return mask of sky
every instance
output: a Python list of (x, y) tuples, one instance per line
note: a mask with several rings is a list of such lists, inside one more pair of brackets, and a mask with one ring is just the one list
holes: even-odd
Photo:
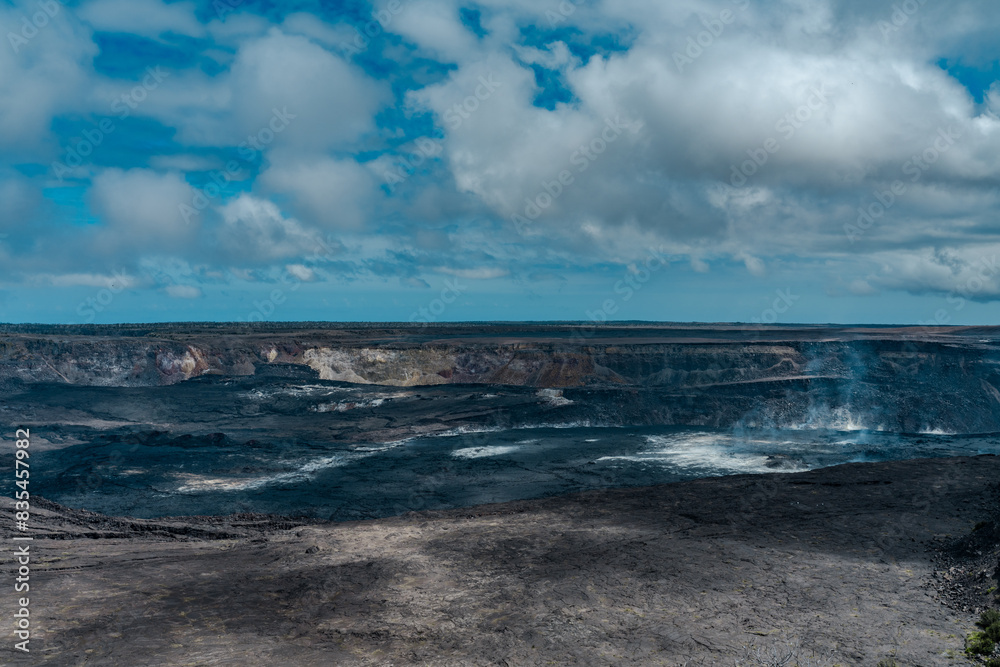
[(340, 321), (631, 320), (777, 323), (1000, 324), (1000, 5), (993, 0), (482, 0), (298, 1), (0, 0), (0, 322), (83, 323), (186, 321)]

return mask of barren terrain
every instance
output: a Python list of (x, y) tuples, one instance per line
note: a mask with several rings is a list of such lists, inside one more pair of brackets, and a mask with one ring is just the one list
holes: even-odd
[[(974, 605), (986, 603), (996, 582), (997, 544), (992, 538), (967, 553), (955, 546), (996, 509), (1000, 460), (989, 456), (840, 466), (806, 473), (717, 478), (643, 489), (615, 490), (354, 523), (306, 523), (258, 516), (147, 520), (112, 519), (48, 504), (36, 509), (31, 602), (35, 633), (30, 657), (13, 651), (9, 640), (2, 645), (4, 663), (39, 665), (507, 665), (732, 664), (744, 645), (794, 647), (804, 664), (872, 665), (891, 654), (905, 666), (962, 664), (963, 636), (972, 629)], [(959, 582), (957, 609), (941, 603)]]

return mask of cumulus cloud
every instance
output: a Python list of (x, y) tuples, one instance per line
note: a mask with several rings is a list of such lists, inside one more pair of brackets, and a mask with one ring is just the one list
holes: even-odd
[[(389, 101), (385, 86), (368, 78), (359, 70), (341, 58), (299, 36), (289, 36), (273, 29), (266, 37), (248, 43), (241, 49), (233, 66), (231, 83), (235, 99), (240, 100), (232, 111), (240, 127), (245, 133), (256, 133), (269, 118), (271, 109), (286, 109), (296, 117), (282, 136), (283, 144), (292, 143), (318, 150), (337, 147), (356, 138), (374, 127), (372, 116), (378, 108)], [(261, 119), (260, 109), (266, 109), (268, 116)]]
[(867, 281), (874, 286), (891, 289), (904, 290), (915, 294), (934, 293), (956, 294), (975, 301), (989, 301), (1000, 297), (1000, 244), (994, 243), (974, 248), (943, 248), (939, 249), (927, 248), (880, 254), (877, 258), (882, 264), (879, 272)]
[(318, 248), (324, 247), (322, 239), (318, 233), (307, 230), (298, 221), (284, 217), (278, 207), (271, 202), (248, 195), (243, 195), (220, 209), (222, 223), (216, 231), (216, 241), (230, 260), (238, 265), (257, 264), (293, 257), (315, 254)]
[(412, 0), (408, 5), (389, 25), (390, 30), (403, 36), (417, 45), (421, 52), (447, 62), (459, 62), (465, 60), (479, 48), (475, 35), (462, 24), (459, 15), (459, 7), (454, 3), (431, 0)]
[(756, 257), (749, 255), (743, 254), (742, 259), (747, 270), (754, 276), (763, 276), (766, 272), (766, 267), (763, 261)]
[(41, 203), (41, 191), (28, 179), (15, 172), (0, 173), (0, 211), (4, 212), (0, 220), (0, 232), (8, 233), (17, 232), (24, 233), (31, 230), (27, 227), (33, 220)]
[[(984, 0), (924, 5), (903, 16), (890, 7), (850, 0), (806, 0), (565, 3), (541, 10), (531, 0), (481, 1), (477, 27), (458, 0), (414, 0), (380, 24), (380, 33), (354, 55), (342, 49), (356, 28), (298, 8), (259, 13), (249, 5), (220, 19), (197, 14), (191, 2), (88, 0), (74, 12), (63, 11), (19, 49), (0, 49), (0, 202), (6, 213), (0, 233), (29, 233), (10, 221), (64, 216), (65, 238), (94, 251), (91, 257), (36, 243), (48, 275), (106, 275), (109, 263), (155, 258), (204, 267), (198, 279), (286, 270), (300, 281), (364, 271), (420, 288), (431, 274), (526, 283), (563, 282), (595, 267), (638, 265), (652, 249), (679, 258), (695, 278), (716, 280), (728, 267), (749, 281), (765, 282), (791, 264), (829, 281), (828, 291), (859, 299), (894, 291), (946, 295), (981, 282), (968, 299), (1000, 299), (996, 275), (982, 273), (981, 257), (999, 243), (994, 212), (1000, 201), (1000, 82), (990, 81), (1000, 7)], [(74, 174), (80, 189), (51, 189), (46, 172), (71, 139), (107, 116), (110, 100), (136, 83), (109, 66), (114, 54), (98, 55), (98, 31), (159, 40), (169, 78), (114, 128), (100, 154)], [(224, 186), (190, 226), (176, 210), (212, 180)], [(343, 236), (352, 264), (339, 256), (313, 266), (330, 232)], [(2, 23), (16, 26), (31, 4), (0, 8)], [(198, 281), (171, 277), (165, 294)], [(184, 55), (170, 50), (180, 35), (186, 38)], [(141, 59), (140, 53), (122, 53), (124, 63)]]
[(112, 32), (130, 33), (143, 36), (154, 37), (170, 32), (196, 37), (204, 34), (205, 30), (195, 17), (196, 7), (193, 2), (176, 2), (168, 4), (155, 0), (92, 0), (79, 7), (76, 11), (81, 18), (97, 30)]
[(165, 83), (166, 95), (160, 95), (143, 106), (142, 112), (179, 129), (179, 140), (196, 145), (244, 145), (253, 152), (252, 159), (257, 160), (261, 151), (278, 146), (316, 152), (348, 146), (375, 128), (373, 114), (391, 100), (386, 85), (365, 76), (360, 69), (303, 36), (286, 34), (274, 26), (266, 34), (241, 39), (236, 55), (226, 72), (213, 78), (192, 71)]
[(259, 183), (265, 191), (288, 198), (295, 213), (301, 217), (329, 228), (356, 228), (362, 226), (370, 212), (375, 192), (375, 180), (370, 171), (352, 160), (337, 160), (326, 157), (303, 158), (282, 153), (272, 160), (268, 169), (261, 176)]
[(285, 267), (288, 273), (297, 280), (304, 282), (312, 282), (315, 278), (315, 272), (311, 269), (301, 264), (292, 264)]
[(90, 106), (91, 60), (99, 53), (88, 28), (79, 24), (62, 4), (57, 3), (57, 13), (40, 28), (34, 26), (29, 19), (40, 10), (34, 3), (18, 2), (12, 6), (0, 7), (0, 25), (9, 26), (4, 32), (3, 46), (0, 50), (0, 121), (0, 153), (13, 162), (38, 161), (47, 163), (55, 148), (55, 139), (50, 131), (54, 116)]
[[(561, 239), (583, 254), (611, 257), (642, 254), (651, 234), (676, 251), (689, 253), (698, 271), (710, 255), (727, 255), (744, 263), (751, 274), (763, 277), (768, 256), (883, 253), (888, 245), (903, 249), (926, 243), (929, 235), (954, 239), (989, 224), (986, 212), (1000, 177), (997, 124), (991, 92), (979, 106), (965, 86), (938, 65), (944, 46), (971, 28), (956, 19), (961, 10), (926, 7), (896, 26), (890, 12), (843, 2), (805, 3), (788, 1), (768, 7), (746, 3), (618, 3), (601, 7), (610, 25), (631, 19), (639, 30), (632, 47), (575, 64), (562, 43), (514, 47), (520, 61), (562, 71), (577, 103), (543, 110), (535, 103), (539, 85), (530, 71), (498, 49), (479, 54), (472, 49), (445, 81), (410, 93), (411, 105), (434, 112), (443, 131), (448, 166), (458, 188), (476, 196), (498, 216), (528, 218), (531, 235)], [(879, 224), (854, 244), (844, 227), (898, 182), (905, 185)], [(503, 83), (495, 94), (455, 111), (475, 90), (483, 73)], [(1000, 11), (982, 2), (970, 2), (963, 8), (995, 26)], [(629, 128), (614, 144), (597, 141), (610, 119)], [(566, 18), (569, 24), (592, 26), (592, 11), (582, 9)], [(638, 241), (632, 248), (598, 242), (624, 233)], [(730, 20), (704, 33), (725, 9)], [(563, 187), (556, 178), (565, 168), (572, 183)], [(589, 238), (591, 253), (579, 246)]]
[(126, 248), (137, 250), (179, 250), (190, 240), (197, 228), (196, 218), (190, 223), (181, 214), (181, 205), (191, 206), (195, 191), (176, 173), (161, 173), (144, 169), (125, 170), (113, 168), (102, 171), (94, 178), (90, 194), (91, 206), (104, 224), (99, 244), (103, 249)]

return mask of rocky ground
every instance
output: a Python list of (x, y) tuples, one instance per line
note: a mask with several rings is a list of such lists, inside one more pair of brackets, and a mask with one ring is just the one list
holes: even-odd
[[(621, 665), (733, 665), (749, 645), (767, 649), (792, 647), (801, 665), (874, 665), (891, 655), (904, 667), (965, 664), (963, 638), (973, 627), (975, 608), (994, 603), (1000, 534), (995, 525), (1000, 459), (984, 457), (844, 465), (805, 473), (717, 478), (651, 488), (605, 491), (355, 523), (310, 523), (257, 515), (149, 520), (108, 518), (34, 500), (31, 594), (31, 654), (16, 652), (7, 620), (0, 662), (19, 665)], [(4, 583), (3, 618), (11, 619), (15, 596)], [(0, 576), (12, 581), (14, 566), (8, 554)]]
[(1000, 432), (1000, 327), (870, 327), (691, 325), (645, 323), (592, 325), (562, 323), (394, 325), (362, 325), (303, 323), (243, 325), (221, 323), (83, 326), (0, 325), (0, 392), (14, 397), (40, 391), (56, 395), (66, 388), (129, 388), (137, 395), (151, 395), (146, 390), (182, 386), (194, 379), (248, 378), (299, 369), (326, 381), (411, 390), (450, 386), (457, 392), (468, 386), (529, 390), (563, 390), (579, 411), (596, 404), (592, 418), (606, 423), (714, 426), (782, 427), (817, 418), (816, 412), (851, 412), (865, 428), (911, 433), (933, 430), (964, 434)]

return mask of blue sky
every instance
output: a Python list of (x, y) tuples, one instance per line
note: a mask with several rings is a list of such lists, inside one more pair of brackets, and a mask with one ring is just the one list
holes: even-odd
[(635, 0), (308, 2), (112, 0), (5, 2), (0, 12), (0, 321), (60, 323), (216, 320), (620, 320), (996, 324), (1000, 295), (1000, 6), (988, 1), (734, 0)]

